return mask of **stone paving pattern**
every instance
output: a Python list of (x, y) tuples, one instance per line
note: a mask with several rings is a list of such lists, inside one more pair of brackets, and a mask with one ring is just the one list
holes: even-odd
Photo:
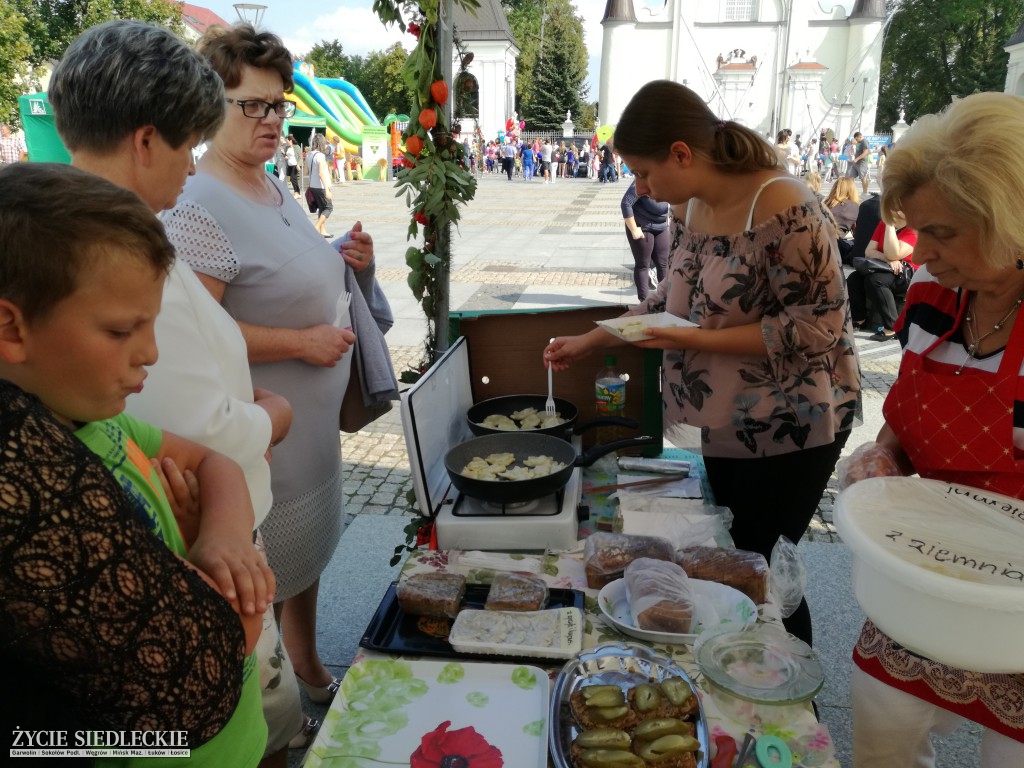
[[(453, 238), (451, 309), (502, 309), (592, 305), (598, 303), (635, 303), (631, 274), (632, 260), (625, 238), (619, 206), (626, 183), (603, 184), (587, 180), (560, 181), (553, 185), (509, 181), (497, 175), (481, 177), (476, 199), (469, 204)], [(416, 367), (423, 356), (424, 319), (405, 282), (404, 254), (408, 221), (403, 199), (395, 199), (392, 183), (352, 182), (334, 186), (335, 218), (331, 223), (339, 234), (358, 217), (375, 239), (378, 278), (395, 310), (396, 325), (387, 337), (396, 371)], [(342, 435), (347, 519), (359, 514), (404, 516), (412, 514), (405, 496), (413, 488), (397, 402), (394, 409), (362, 432)], [(855, 429), (845, 452), (874, 437), (881, 425), (881, 405), (898, 370), (899, 350), (896, 342), (868, 342), (866, 333), (857, 333), (864, 385), (864, 424)], [(837, 491), (834, 475), (804, 540), (823, 542), (838, 542), (831, 511)]]

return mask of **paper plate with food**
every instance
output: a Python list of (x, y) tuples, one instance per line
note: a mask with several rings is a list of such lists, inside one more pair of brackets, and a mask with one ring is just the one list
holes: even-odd
[(694, 323), (666, 312), (659, 313), (625, 316), (608, 320), (596, 321), (597, 325), (621, 339), (631, 343), (648, 339), (645, 332), (649, 328), (694, 327), (699, 327)]

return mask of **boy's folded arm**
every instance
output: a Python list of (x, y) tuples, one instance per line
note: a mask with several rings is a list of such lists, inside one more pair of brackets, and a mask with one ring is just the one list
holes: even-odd
[(185, 546), (190, 549), (196, 540), (200, 518), (198, 482), (192, 470), (181, 471), (171, 457), (165, 457), (162, 461), (155, 458), (150, 461), (157, 475), (176, 521)]
[(196, 538), (189, 552), (189, 559), (211, 577), (228, 600), (237, 598), (243, 613), (263, 612), (272, 599), (275, 585), (272, 572), (257, 552), (252, 540), (254, 514), (243, 472), (236, 462), (221, 454), (165, 431), (157, 459), (172, 458), (180, 469), (194, 471), (199, 487), (200, 518)]

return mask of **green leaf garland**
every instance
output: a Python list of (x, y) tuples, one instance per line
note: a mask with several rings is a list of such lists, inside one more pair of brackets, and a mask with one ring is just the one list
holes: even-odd
[[(431, 85), (443, 77), (437, 58), (451, 54), (437, 49), (437, 28), (440, 0), (374, 0), (373, 8), (384, 25), (396, 24), (417, 38), (417, 45), (408, 57), (402, 74), (403, 80), (416, 97), (403, 138), (406, 143), (414, 136), (422, 141), (422, 149), (416, 154), (407, 151), (396, 180), (397, 196), (405, 195), (411, 218), (407, 233), (407, 239), (422, 238), (422, 243), (406, 250), (406, 263), (410, 271), (406, 282), (427, 317), (426, 355), (420, 367), (421, 373), (433, 360), (436, 349), (435, 311), (446, 298), (440, 274), (450, 266), (451, 256), (445, 238), (439, 248), (439, 234), (450, 224), (457, 224), (460, 217), (459, 207), (475, 197), (477, 181), (470, 172), (463, 145), (453, 138), (446, 103), (436, 102), (431, 93)], [(480, 7), (479, 0), (453, 0), (457, 5), (474, 14)], [(437, 122), (428, 128), (420, 122), (426, 118), (429, 126), (432, 111)], [(469, 60), (462, 55), (461, 74)]]

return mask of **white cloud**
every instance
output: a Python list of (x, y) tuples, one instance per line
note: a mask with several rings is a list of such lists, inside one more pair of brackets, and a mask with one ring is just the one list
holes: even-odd
[(296, 25), (283, 37), (289, 49), (297, 55), (308, 52), (315, 44), (325, 40), (329, 42), (337, 39), (341, 44), (345, 54), (366, 56), (369, 52), (383, 50), (398, 42), (402, 43), (406, 50), (410, 50), (414, 39), (407, 33), (402, 33), (397, 26), (385, 27), (373, 11), (367, 7), (358, 8), (338, 7), (331, 13), (317, 16), (310, 22)]

